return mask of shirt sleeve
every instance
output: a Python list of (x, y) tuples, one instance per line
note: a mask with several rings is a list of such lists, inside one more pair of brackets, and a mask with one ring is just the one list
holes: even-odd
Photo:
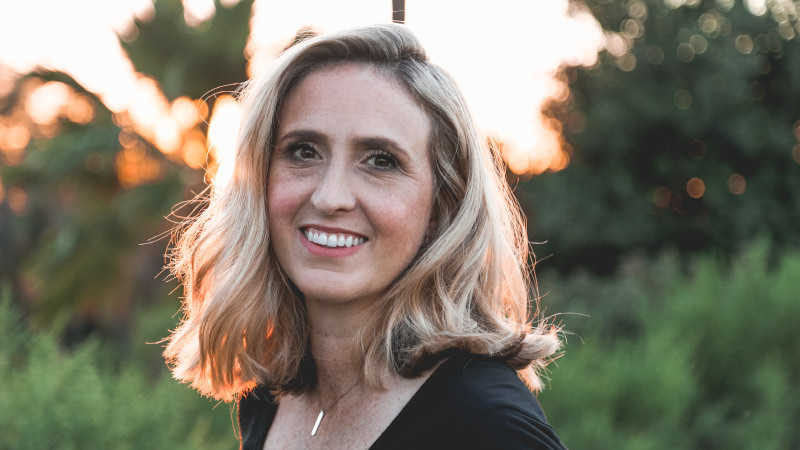
[(558, 438), (550, 425), (536, 417), (528, 411), (511, 406), (499, 406), (485, 412), (475, 425), (471, 428), (475, 449), (503, 449), (566, 450), (565, 446)]

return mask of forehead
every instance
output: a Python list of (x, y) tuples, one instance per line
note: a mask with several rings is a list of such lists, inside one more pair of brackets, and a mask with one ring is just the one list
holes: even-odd
[(423, 136), (427, 145), (430, 128), (430, 121), (428, 115), (399, 80), (385, 71), (368, 64), (343, 63), (318, 69), (303, 77), (286, 95), (278, 112), (278, 135), (287, 132), (287, 127), (318, 126), (328, 124), (332, 121), (358, 128), (360, 132), (372, 131), (392, 134), (394, 138)]

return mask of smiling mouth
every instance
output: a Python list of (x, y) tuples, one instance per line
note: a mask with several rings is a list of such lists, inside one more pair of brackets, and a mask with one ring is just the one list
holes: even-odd
[(328, 233), (313, 229), (314, 228), (304, 228), (302, 230), (307, 240), (321, 246), (332, 248), (343, 247), (351, 247), (360, 245), (367, 241), (368, 239), (364, 237), (342, 233)]

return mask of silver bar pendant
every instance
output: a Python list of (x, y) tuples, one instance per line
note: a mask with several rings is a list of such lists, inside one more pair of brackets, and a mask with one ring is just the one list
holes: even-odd
[(311, 436), (315, 436), (316, 435), (324, 415), (324, 411), (320, 410), (319, 414), (313, 427), (311, 432)]

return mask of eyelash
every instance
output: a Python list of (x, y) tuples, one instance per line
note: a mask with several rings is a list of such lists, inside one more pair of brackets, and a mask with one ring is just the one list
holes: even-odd
[(389, 163), (389, 167), (382, 167), (378, 166), (373, 163), (372, 166), (379, 170), (392, 170), (396, 168), (400, 165), (396, 157), (389, 153), (385, 151), (379, 150), (371, 150), (367, 155), (366, 161), (368, 161), (380, 157), (385, 158)]
[[(294, 159), (300, 161), (306, 161), (310, 159), (316, 159), (319, 155), (314, 145), (310, 142), (303, 141), (291, 144), (287, 147), (287, 153)], [(314, 153), (314, 157), (309, 158), (303, 157), (299, 153), (305, 150), (309, 150)]]
[[(293, 159), (301, 162), (320, 158), (319, 157), (319, 153), (312, 142), (304, 141), (291, 144), (287, 147), (287, 154)], [(366, 154), (365, 162), (379, 158), (383, 158), (387, 160), (389, 166), (378, 166), (373, 162), (372, 164), (366, 163), (377, 170), (384, 171), (389, 171), (397, 168), (400, 164), (397, 158), (390, 153), (383, 150), (371, 150)], [(314, 153), (314, 157), (305, 157), (301, 156), (301, 152), (305, 151), (309, 150)]]

